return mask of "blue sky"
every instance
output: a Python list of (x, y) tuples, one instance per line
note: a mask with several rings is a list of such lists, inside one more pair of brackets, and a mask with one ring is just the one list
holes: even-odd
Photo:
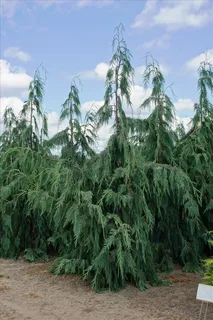
[[(207, 51), (209, 58), (212, 62), (213, 48), (213, 0), (181, 0), (177, 1), (169, 0), (148, 1), (84, 0), (69, 1), (61, 0), (1, 0), (1, 111), (5, 108), (5, 104), (11, 101), (18, 110), (26, 94), (27, 87), (35, 69), (42, 62), (49, 73), (48, 78), (44, 106), (47, 111), (59, 112), (61, 103), (65, 100), (68, 93), (71, 78), (75, 75), (80, 75), (83, 85), (80, 97), (85, 110), (91, 105), (91, 101), (102, 101), (104, 93), (104, 78), (108, 63), (112, 54), (111, 44), (114, 29), (121, 21), (125, 28), (125, 38), (133, 56), (132, 64), (136, 69), (135, 87), (132, 94), (133, 101), (137, 108), (145, 94), (140, 72), (144, 67), (145, 61), (144, 57), (148, 51), (158, 60), (165, 74), (166, 80), (168, 85), (174, 82), (173, 88), (177, 97), (176, 106), (177, 115), (181, 117), (191, 117), (193, 110), (193, 103), (197, 99), (196, 82), (196, 70), (204, 56), (202, 52)], [(55, 123), (57, 119), (57, 114), (53, 113), (50, 120)], [(52, 123), (52, 131), (56, 130)]]

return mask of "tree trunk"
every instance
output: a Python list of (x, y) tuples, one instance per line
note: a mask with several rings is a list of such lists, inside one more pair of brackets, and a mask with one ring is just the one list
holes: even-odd
[(73, 116), (72, 101), (72, 87), (71, 85), (70, 100), (70, 120), (69, 122), (71, 134), (71, 147), (73, 150), (73, 143), (74, 145), (73, 136)]
[(115, 78), (116, 89), (115, 90), (115, 95), (116, 99), (115, 104), (115, 115), (116, 131), (116, 135), (120, 134), (119, 133), (119, 123), (118, 108), (118, 81), (119, 65), (116, 69)]
[(32, 124), (33, 114), (33, 105), (31, 100), (30, 105), (30, 121), (31, 133), (30, 137), (31, 135), (30, 141), (31, 149), (33, 149), (33, 128)]

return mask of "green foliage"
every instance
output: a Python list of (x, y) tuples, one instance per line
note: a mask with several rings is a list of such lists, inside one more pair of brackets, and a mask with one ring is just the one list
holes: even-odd
[[(198, 83), (199, 103), (195, 105), (195, 115), (192, 122), (192, 129), (186, 133), (181, 126), (174, 130), (174, 106), (167, 92), (164, 77), (157, 62), (148, 54), (143, 85), (151, 87), (151, 94), (141, 105), (141, 109), (146, 108), (150, 109), (150, 115), (145, 119), (126, 117), (125, 108), (132, 107), (131, 94), (134, 72), (131, 62), (131, 55), (123, 36), (123, 28), (121, 24), (116, 30), (113, 42), (113, 54), (106, 77), (106, 91), (104, 97), (104, 104), (97, 112), (92, 108), (82, 121), (79, 91), (75, 80), (72, 81), (68, 97), (62, 106), (60, 120), (69, 119), (68, 127), (47, 141), (47, 116), (42, 110), (44, 91), (44, 83), (37, 69), (34, 79), (30, 84), (28, 101), (24, 105), (20, 117), (16, 117), (10, 105), (5, 111), (4, 120), (5, 132), (1, 135), (0, 148), (0, 257), (18, 257), (21, 253), (28, 261), (45, 260), (53, 251), (59, 256), (51, 270), (55, 274), (79, 274), (90, 281), (94, 290), (99, 291), (107, 288), (114, 291), (125, 286), (127, 282), (133, 282), (141, 291), (147, 287), (147, 283), (159, 285), (158, 271), (171, 271), (174, 263), (179, 263), (188, 271), (200, 271), (200, 260), (205, 257), (212, 236), (206, 231), (212, 230), (213, 222), (213, 170), (213, 131), (211, 95), (213, 91), (212, 81), (213, 77), (211, 64), (205, 63), (201, 64)], [(104, 123), (112, 123), (113, 132), (104, 150), (96, 154), (93, 148), (95, 144), (98, 130)], [(56, 157), (49, 150), (57, 146), (61, 147), (61, 155)], [(211, 260), (207, 260), (207, 277), (211, 277), (212, 267)]]
[(152, 79), (153, 88), (150, 97), (143, 102), (141, 106), (142, 109), (148, 108), (154, 110), (151, 114), (146, 120), (146, 126), (144, 134), (144, 140), (143, 145), (145, 149), (148, 156), (147, 159), (148, 161), (152, 161), (160, 163), (173, 163), (173, 153), (174, 145), (177, 139), (174, 130), (172, 129), (172, 125), (174, 122), (174, 106), (169, 97), (165, 92), (164, 85), (165, 81), (163, 75), (157, 62), (152, 58), (151, 62), (147, 61), (147, 65), (144, 74), (144, 84), (146, 88)]
[[(21, 118), (27, 123), (29, 123), (30, 137), (30, 142), (29, 146), (33, 149), (38, 147), (39, 141), (39, 134), (41, 142), (43, 141), (43, 136), (48, 136), (48, 132), (47, 119), (45, 113), (43, 113), (42, 106), (44, 95), (44, 91), (45, 83), (40, 74), (40, 65), (34, 75), (34, 77), (29, 86), (28, 100), (24, 102), (24, 104), (20, 114)], [(41, 119), (42, 124), (41, 128), (41, 132), (39, 132), (39, 127), (38, 120)], [(43, 66), (43, 68), (46, 76), (46, 71)]]
[(30, 248), (39, 249), (45, 254), (47, 250), (47, 240), (50, 235), (51, 226), (48, 218), (44, 213), (44, 206), (49, 198), (47, 192), (43, 191), (45, 181), (40, 184), (40, 175), (45, 166), (46, 159), (40, 154), (35, 153), (28, 148), (17, 148), (13, 149), (9, 149), (0, 157), (1, 165), (1, 177), (0, 182), (1, 194), (0, 203), (1, 209), (0, 214), (1, 224), (0, 229), (1, 241), (0, 250), (1, 256), (17, 257), (23, 250)]
[(213, 286), (213, 258), (209, 259), (208, 258), (205, 262), (205, 266), (206, 270), (204, 280), (205, 278), (206, 284)]
[(104, 104), (98, 111), (99, 125), (103, 125), (104, 123), (108, 123), (111, 118), (113, 117), (115, 121), (115, 125), (117, 134), (121, 131), (122, 123), (122, 119), (124, 115), (122, 106), (123, 98), (126, 102), (128, 107), (131, 107), (132, 104), (130, 99), (131, 85), (133, 82), (134, 70), (131, 64), (131, 54), (129, 50), (123, 37), (124, 26), (121, 24), (115, 29), (115, 34), (113, 40), (113, 48), (114, 52), (109, 64), (109, 68), (106, 77), (106, 89), (104, 97)]
[(47, 261), (48, 259), (48, 257), (46, 253), (41, 250), (42, 249), (37, 248), (34, 250), (33, 251), (30, 247), (29, 249), (25, 249), (24, 252), (24, 258), (29, 261), (32, 262), (39, 261), (37, 260), (43, 261)]
[(83, 124), (80, 123), (81, 117), (81, 107), (78, 88), (75, 79), (73, 79), (68, 97), (62, 105), (60, 119), (59, 123), (66, 119), (70, 120), (69, 121), (69, 125), (66, 129), (59, 132), (50, 139), (47, 144), (51, 148), (58, 146), (62, 148), (62, 157), (72, 159), (72, 162), (82, 163), (86, 157), (91, 156), (95, 154), (91, 147), (94, 143), (96, 138), (95, 115), (92, 110), (87, 113), (84, 120)]

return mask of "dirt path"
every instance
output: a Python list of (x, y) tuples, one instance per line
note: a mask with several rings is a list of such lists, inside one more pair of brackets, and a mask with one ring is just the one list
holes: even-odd
[[(122, 320), (126, 319), (131, 320), (150, 320), (162, 320), (169, 319), (194, 320), (198, 318), (200, 303), (195, 300), (197, 285), (200, 279), (195, 275), (182, 275), (181, 271), (176, 271), (173, 275), (174, 283), (178, 277), (182, 282), (175, 283), (170, 287), (155, 287), (141, 293), (137, 288), (130, 286), (118, 293), (105, 292), (100, 294), (93, 292), (87, 283), (83, 282), (78, 276), (54, 276), (48, 273), (50, 263), (41, 263), (31, 264), (20, 260), (16, 262), (9, 260), (0, 259), (0, 320), (27, 320), (25, 319), (41, 320)], [(213, 314), (212, 305), (209, 309), (209, 315)]]

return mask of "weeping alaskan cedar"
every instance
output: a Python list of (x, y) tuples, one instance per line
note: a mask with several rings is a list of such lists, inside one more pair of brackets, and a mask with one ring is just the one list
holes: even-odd
[[(165, 80), (157, 62), (148, 54), (143, 86), (152, 88), (151, 94), (141, 105), (141, 109), (148, 108), (152, 111), (147, 119), (131, 118), (126, 116), (124, 109), (133, 107), (130, 98), (134, 75), (134, 70), (131, 64), (131, 54), (123, 38), (123, 28), (121, 24), (116, 30), (113, 42), (114, 51), (106, 78), (106, 89), (103, 106), (96, 112), (92, 110), (86, 114), (85, 121), (81, 120), (81, 106), (78, 87), (74, 78), (71, 84), (68, 97), (62, 107), (60, 120), (68, 119), (69, 123), (67, 128), (48, 140), (47, 120), (42, 108), (45, 81), (41, 78), (39, 69), (29, 87), (29, 99), (25, 102), (20, 117), (16, 117), (11, 107), (6, 108), (4, 119), (5, 130), (1, 137), (0, 166), (0, 257), (17, 257), (24, 252), (24, 256), (31, 261), (48, 258), (48, 254), (53, 250), (59, 255), (52, 269), (55, 274), (66, 274), (78, 273), (90, 280), (94, 289), (98, 291), (106, 288), (117, 290), (125, 285), (128, 280), (134, 283), (143, 291), (147, 283), (159, 283), (157, 272), (173, 270), (173, 263), (179, 263), (188, 271), (199, 271), (200, 261), (207, 253), (212, 234), (207, 231), (213, 230), (213, 169), (213, 110), (211, 102), (213, 87), (213, 75), (212, 66), (206, 62), (200, 65), (198, 85), (199, 101), (195, 106), (195, 113), (190, 131), (185, 133), (182, 127), (174, 128), (174, 106), (165, 88)], [(93, 147), (96, 140), (97, 130), (106, 123), (112, 123), (113, 132), (104, 150), (96, 154)], [(53, 156), (51, 149), (58, 146), (62, 148), (61, 156)], [(40, 123), (36, 123), (40, 116)]]

